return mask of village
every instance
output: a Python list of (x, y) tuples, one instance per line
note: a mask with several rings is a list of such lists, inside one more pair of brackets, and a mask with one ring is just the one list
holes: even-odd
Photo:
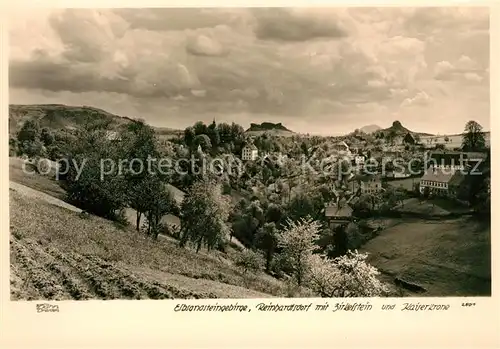
[[(13, 27), (9, 64), (9, 142), (11, 298), (16, 300), (313, 297), (491, 296), (491, 227), (489, 11), (379, 8), (322, 9), (261, 8), (219, 9), (57, 9), (19, 15), (26, 20)], [(37, 23), (37, 40), (32, 38), (30, 17)], [(462, 34), (469, 25), (475, 36)]]
[[(401, 190), (412, 196), (417, 195), (428, 197), (441, 197), (468, 205), (460, 196), (468, 182), (467, 178), (490, 168), (486, 167), (487, 152), (467, 152), (458, 147), (447, 149), (443, 143), (436, 143), (429, 147), (428, 142), (421, 142), (419, 137), (408, 131), (403, 135), (393, 138), (387, 142), (379, 142), (378, 145), (369, 144), (360, 137), (348, 137), (344, 140), (333, 141), (327, 151), (321, 155), (328, 160), (335, 163), (345, 162), (345, 172), (336, 177), (337, 172), (332, 176), (331, 189), (334, 194), (334, 201), (325, 205), (325, 216), (333, 222), (342, 223), (347, 223), (353, 220), (352, 207), (365, 195), (378, 196), (388, 188)], [(293, 163), (294, 160), (283, 154), (261, 153), (250, 138), (248, 144), (242, 149), (241, 160), (248, 162), (262, 162), (263, 159), (274, 158)], [(277, 187), (273, 182), (267, 189), (273, 190)], [(310, 152), (316, 149), (309, 149)]]

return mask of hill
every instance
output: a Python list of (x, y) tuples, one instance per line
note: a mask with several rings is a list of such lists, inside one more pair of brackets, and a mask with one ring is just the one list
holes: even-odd
[[(9, 132), (12, 134), (16, 133), (25, 121), (30, 120), (37, 120), (41, 127), (48, 127), (52, 129), (73, 129), (82, 127), (89, 122), (106, 124), (108, 129), (115, 130), (133, 121), (133, 119), (125, 116), (120, 116), (113, 114), (101, 109), (89, 106), (71, 106), (60, 104), (47, 104), (19, 105), (11, 104), (9, 107)], [(167, 128), (153, 127), (158, 135), (176, 135), (183, 131)]]
[(373, 125), (368, 125), (363, 127), (358, 130), (362, 132), (363, 132), (367, 134), (373, 133), (377, 131), (383, 129), (380, 126), (372, 124)]
[(408, 294), (412, 296), (425, 296), (436, 297), (445, 295), (462, 296), (491, 296), (491, 268), (490, 239), (491, 231), (489, 226), (483, 222), (465, 217), (460, 218), (436, 220), (399, 219), (397, 224), (382, 231), (359, 250), (369, 253), (369, 260), (371, 264), (380, 270), (388, 283), (396, 277), (423, 287), (427, 291), (420, 294)]
[(433, 134), (411, 131), (402, 125), (401, 122), (396, 120), (397, 121), (394, 121), (390, 127), (376, 131), (374, 132), (377, 134), (382, 134), (385, 136), (392, 133), (393, 135), (398, 136), (403, 136), (409, 133), (413, 135), (425, 136), (429, 136)]
[(245, 131), (245, 133), (253, 135), (257, 135), (265, 133), (268, 133), (281, 136), (290, 136), (296, 133), (288, 129), (280, 123), (264, 122), (260, 124), (252, 123), (250, 124), (250, 128)]
[[(80, 214), (81, 210), (65, 202), (66, 194), (55, 178), (22, 171), (22, 160), (11, 157), (9, 162), (10, 192), (11, 296), (12, 300), (118, 299), (209, 298), (263, 298), (276, 296), (281, 297), (288, 294), (284, 283), (262, 272), (245, 274), (234, 264), (240, 255), (241, 247), (233, 240), (224, 252), (203, 250), (198, 253), (189, 248), (179, 248), (177, 239), (161, 234), (158, 241), (154, 241), (135, 231), (133, 226), (121, 226), (111, 221), (92, 215), (84, 217)], [(184, 194), (178, 190), (176, 194)]]

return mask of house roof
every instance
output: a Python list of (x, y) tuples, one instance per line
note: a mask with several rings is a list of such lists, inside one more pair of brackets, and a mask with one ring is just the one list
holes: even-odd
[(483, 160), (487, 158), (487, 154), (486, 153), (478, 152), (464, 152), (464, 155), (467, 159), (472, 160), (480, 159)]
[(445, 183), (449, 183), (452, 178), (453, 178), (455, 174), (456, 173), (449, 170), (444, 171), (443, 169), (437, 169), (433, 170), (426, 170), (423, 176), (422, 176), (420, 180), (436, 182)]
[(247, 144), (243, 147), (246, 148), (250, 148), (252, 150), (258, 150), (258, 148), (252, 143), (248, 144)]
[(465, 180), (465, 176), (462, 174), (458, 172), (450, 179), (449, 183), (449, 186), (458, 186)]
[(328, 217), (349, 217), (351, 216), (353, 211), (351, 207), (347, 204), (340, 205), (333, 203), (334, 204), (330, 204), (325, 207), (325, 216)]
[(376, 175), (359, 175), (358, 178), (359, 181), (362, 182), (366, 183), (369, 182), (377, 182), (381, 181), (381, 180), (380, 176)]
[(407, 133), (404, 137), (404, 141), (415, 142), (415, 140), (413, 136), (412, 137), (411, 133)]

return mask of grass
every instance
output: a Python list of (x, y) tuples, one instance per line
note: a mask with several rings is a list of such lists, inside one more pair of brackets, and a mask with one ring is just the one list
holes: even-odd
[(25, 172), (23, 169), (23, 164), (24, 160), (20, 158), (15, 157), (11, 157), (9, 160), (9, 180), (15, 182), (37, 190), (52, 196), (61, 200), (65, 199), (66, 195), (65, 191), (60, 187), (58, 182), (53, 178), (46, 176), (42, 176), (38, 174)]
[(402, 188), (409, 191), (413, 190), (413, 185), (414, 183), (418, 183), (419, 179), (420, 178), (405, 178), (403, 179), (397, 179), (391, 180), (386, 182), (388, 186), (390, 186), (396, 188)]
[(439, 198), (438, 197), (427, 200), (420, 201), (418, 198), (411, 198), (404, 200), (404, 205), (398, 205), (398, 211), (432, 215), (437, 216), (442, 216), (447, 215), (451, 213), (465, 213), (470, 212), (470, 209), (450, 199), (444, 198)]
[[(125, 280), (129, 280), (137, 289), (133, 297), (146, 298), (217, 298), (234, 298), (282, 296), (288, 292), (285, 284), (263, 273), (243, 275), (233, 262), (243, 248), (234, 238), (225, 254), (217, 251), (208, 253), (202, 251), (197, 254), (188, 249), (179, 249), (176, 240), (162, 235), (159, 241), (153, 242), (134, 230), (134, 225), (124, 228), (104, 219), (93, 216), (85, 220), (77, 213), (54, 205), (63, 205), (53, 198), (65, 199), (65, 192), (54, 179), (36, 174), (28, 174), (22, 170), (23, 159), (10, 158), (10, 180), (15, 183), (10, 195), (11, 221), (11, 282), (13, 299), (45, 299), (130, 298), (128, 293), (120, 288)], [(135, 212), (128, 210), (129, 221), (135, 224)], [(78, 290), (82, 294), (75, 296), (68, 287)], [(94, 284), (98, 284), (108, 290), (98, 290)], [(109, 270), (123, 277), (117, 278), (110, 274)], [(146, 291), (152, 287), (156, 290), (150, 294)], [(39, 280), (48, 280), (49, 287)], [(158, 280), (168, 280), (160, 285)]]
[(392, 279), (397, 276), (407, 281), (416, 283), (424, 287), (427, 291), (423, 296), (491, 296), (491, 256), (490, 227), (480, 222), (467, 218), (429, 222), (418, 220), (403, 220), (399, 223), (381, 232), (379, 236), (367, 243), (361, 250), (369, 253), (369, 261), (386, 275), (386, 279)]
[(104, 299), (127, 298), (256, 298), (285, 295), (286, 290), (283, 283), (263, 273), (244, 276), (232, 261), (238, 252), (232, 249), (226, 254), (216, 252), (196, 254), (192, 249), (180, 249), (174, 239), (162, 238), (155, 242), (130, 229), (120, 229), (107, 220), (93, 216), (88, 219), (81, 219), (76, 213), (11, 191), (11, 293), (13, 299), (77, 299), (100, 298)]

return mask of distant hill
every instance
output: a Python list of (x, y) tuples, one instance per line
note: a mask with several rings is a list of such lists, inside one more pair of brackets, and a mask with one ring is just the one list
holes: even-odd
[(433, 134), (412, 131), (403, 126), (398, 120), (394, 121), (390, 127), (376, 131), (374, 132), (377, 134), (383, 133), (385, 135), (392, 133), (393, 133), (397, 136), (403, 136), (409, 133), (413, 135), (425, 136), (429, 136)]
[(247, 134), (258, 135), (264, 133), (268, 133), (277, 135), (282, 136), (289, 136), (295, 134), (294, 132), (288, 129), (280, 123), (264, 122), (260, 124), (252, 123), (250, 124), (250, 128), (245, 131)]
[[(112, 130), (116, 130), (134, 120), (125, 116), (120, 116), (113, 114), (101, 109), (89, 106), (71, 106), (60, 104), (49, 104), (19, 105), (11, 104), (9, 107), (9, 133), (13, 134), (17, 132), (24, 122), (28, 120), (37, 120), (41, 127), (48, 127), (52, 129), (74, 129), (79, 128), (90, 122), (101, 122), (107, 125), (107, 129)], [(182, 131), (166, 128), (157, 128), (153, 127), (159, 135), (174, 134)]]
[(368, 125), (363, 127), (359, 129), (360, 131), (365, 133), (368, 134), (375, 132), (382, 129), (380, 126), (372, 124), (373, 125)]

